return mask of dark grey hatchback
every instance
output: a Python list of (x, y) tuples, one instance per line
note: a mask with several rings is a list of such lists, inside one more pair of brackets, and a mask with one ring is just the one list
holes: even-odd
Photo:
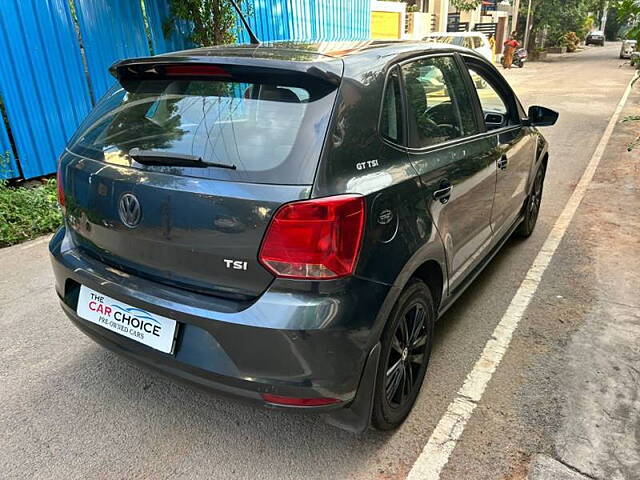
[(66, 222), (49, 244), (58, 292), (64, 311), (83, 332), (107, 347), (169, 375), (275, 407), (325, 413), (331, 423), (357, 432), (371, 424), (380, 429), (395, 428), (406, 418), (418, 394), (429, 360), (434, 322), (466, 288), (512, 233), (530, 236), (537, 219), (548, 158), (547, 143), (534, 127), (554, 124), (558, 114), (538, 106), (525, 111), (496, 68), (470, 50), (437, 44), (389, 42), (357, 44), (283, 44), (210, 48), (118, 62), (111, 70), (118, 82), (85, 121), (59, 160), (59, 199)]

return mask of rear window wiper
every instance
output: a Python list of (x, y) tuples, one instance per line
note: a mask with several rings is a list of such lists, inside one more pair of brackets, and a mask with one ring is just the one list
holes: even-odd
[(236, 166), (232, 164), (209, 162), (204, 161), (201, 157), (193, 155), (159, 151), (148, 150), (144, 150), (137, 148), (132, 148), (129, 152), (129, 156), (139, 163), (144, 165), (161, 166), (176, 166), (202, 168), (211, 167), (231, 169), (235, 170)]

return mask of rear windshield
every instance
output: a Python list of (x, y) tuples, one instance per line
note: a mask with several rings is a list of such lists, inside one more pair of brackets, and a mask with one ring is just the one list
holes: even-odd
[[(328, 89), (326, 85), (316, 88), (309, 82), (278, 81), (277, 76), (258, 81), (241, 81), (173, 78), (137, 80), (112, 89), (93, 111), (69, 146), (73, 153), (103, 161), (129, 164), (137, 168), (187, 176), (257, 183), (312, 184), (335, 98), (335, 87)], [(187, 155), (207, 162), (236, 168), (153, 165), (138, 164), (129, 155), (132, 149), (156, 152), (166, 158), (172, 154)]]

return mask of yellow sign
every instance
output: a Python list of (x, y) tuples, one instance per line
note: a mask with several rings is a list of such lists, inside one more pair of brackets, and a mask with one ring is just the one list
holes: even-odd
[(393, 12), (373, 11), (371, 15), (371, 34), (373, 39), (400, 39), (401, 35), (401, 13), (397, 12)]

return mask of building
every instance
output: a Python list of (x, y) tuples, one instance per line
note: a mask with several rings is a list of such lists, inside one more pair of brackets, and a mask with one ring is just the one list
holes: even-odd
[(459, 11), (447, 0), (409, 0), (402, 2), (372, 0), (371, 33), (373, 39), (420, 39), (432, 32), (453, 31), (481, 31), (488, 34), (493, 33), (496, 37), (496, 44), (501, 45), (515, 27), (518, 13), (520, 0), (485, 0), (473, 11)]

